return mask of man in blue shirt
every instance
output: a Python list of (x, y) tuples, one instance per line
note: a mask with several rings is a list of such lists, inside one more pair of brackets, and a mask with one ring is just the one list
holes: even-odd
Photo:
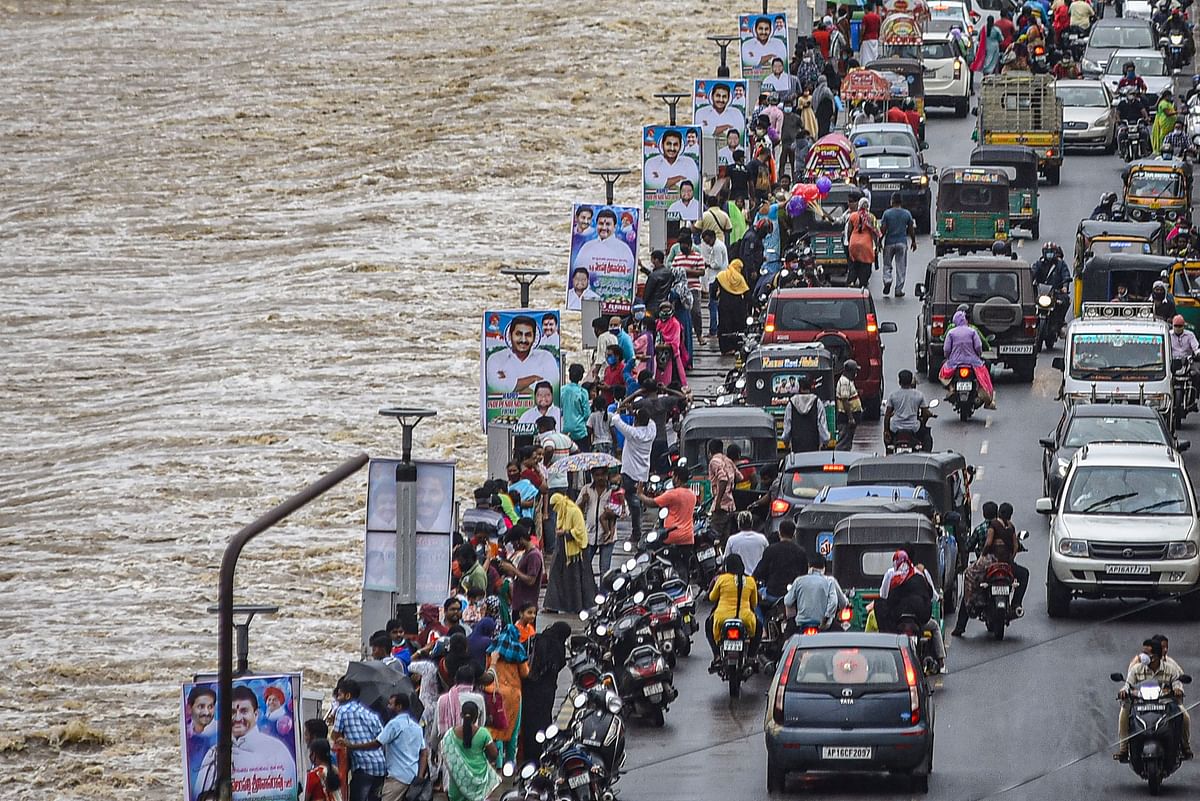
[(383, 782), (381, 797), (382, 801), (402, 801), (410, 785), (417, 779), (424, 779), (428, 773), (428, 752), (423, 731), (420, 725), (410, 714), (412, 702), (409, 696), (395, 693), (388, 699), (387, 706), (393, 717), (375, 738), (365, 743), (347, 744), (353, 756), (362, 751), (382, 748), (386, 764), (387, 775)]
[(335, 742), (344, 741), (350, 752), (351, 776), (347, 801), (366, 801), (379, 798), (387, 768), (384, 753), (378, 749), (359, 750), (353, 747), (357, 744), (364, 744), (377, 740), (382, 730), (382, 724), (377, 714), (358, 700), (362, 689), (357, 681), (343, 677), (338, 682), (334, 691), (335, 699), (339, 705), (334, 716), (333, 735)]
[(587, 451), (590, 447), (586, 422), (591, 412), (590, 402), (587, 390), (580, 384), (585, 372), (582, 364), (571, 364), (568, 369), (569, 383), (562, 386), (560, 393), (560, 401), (562, 412), (562, 432), (571, 438), (582, 451)]
[(907, 264), (907, 244), (914, 253), (917, 247), (915, 222), (911, 213), (903, 208), (900, 193), (892, 193), (890, 208), (884, 212), (880, 219), (880, 225), (883, 235), (883, 250), (882, 254), (883, 272), (883, 294), (888, 294), (891, 290), (893, 282), (893, 267), (895, 267), (896, 289), (895, 298), (903, 298)]

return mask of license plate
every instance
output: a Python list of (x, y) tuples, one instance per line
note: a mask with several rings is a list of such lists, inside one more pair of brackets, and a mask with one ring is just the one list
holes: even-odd
[(575, 775), (568, 778), (568, 786), (573, 789), (580, 787), (589, 783), (589, 775), (586, 773), (581, 773), (576, 775)]
[(880, 182), (880, 183), (871, 183), (872, 188), (882, 191), (898, 191), (901, 187), (900, 183), (896, 182)]
[(1155, 711), (1160, 712), (1165, 711), (1166, 708), (1164, 704), (1147, 704), (1143, 703), (1138, 705), (1138, 711)]
[(969, 381), (960, 381), (956, 383), (956, 390), (961, 391), (968, 392), (972, 390), (974, 386), (973, 382)]
[(1105, 567), (1105, 573), (1112, 575), (1149, 575), (1151, 571), (1149, 564), (1107, 564)]
[(727, 651), (743, 651), (743, 643), (740, 641), (735, 641), (731, 640), (729, 641), (725, 641), (722, 648)]
[(998, 347), (999, 354), (1003, 355), (1007, 354), (1026, 355), (1032, 355), (1034, 351), (1034, 347), (1031, 343), (1026, 345), (1002, 345)]
[(648, 627), (644, 627), (637, 630), (636, 634), (640, 636), (649, 636), (651, 633), (651, 629)]
[(866, 760), (873, 758), (873, 747), (822, 747), (821, 752), (822, 759)]
[(664, 689), (664, 685), (661, 683), (657, 683), (646, 686), (643, 691), (644, 695), (649, 696), (657, 695), (662, 693)]
[(1011, 587), (1005, 586), (991, 586), (991, 594), (999, 596), (1007, 596), (1011, 594)]
[(697, 558), (702, 561), (716, 558), (716, 550), (713, 548), (708, 548), (698, 553)]

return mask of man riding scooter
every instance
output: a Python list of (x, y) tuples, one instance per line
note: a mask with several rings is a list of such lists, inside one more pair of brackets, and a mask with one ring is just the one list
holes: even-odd
[(1065, 323), (1065, 318), (1070, 299), (1071, 274), (1069, 268), (1065, 262), (1061, 248), (1054, 242), (1047, 242), (1042, 245), (1041, 257), (1032, 266), (1033, 281), (1035, 288), (1039, 285), (1048, 285), (1053, 303), (1051, 322), (1057, 332)]
[(930, 408), (921, 392), (915, 388), (915, 379), (912, 371), (905, 369), (898, 372), (898, 379), (900, 388), (887, 398), (884, 422), (884, 439), (886, 445), (892, 446), (897, 434), (906, 432), (916, 436), (923, 451), (932, 453), (933, 447), (932, 436), (928, 426), (928, 421), (932, 415)]

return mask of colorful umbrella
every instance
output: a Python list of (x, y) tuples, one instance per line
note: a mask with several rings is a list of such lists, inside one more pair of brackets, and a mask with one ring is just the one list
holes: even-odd
[(588, 452), (565, 456), (554, 461), (549, 469), (550, 473), (558, 474), (566, 472), (572, 472), (589, 471), (594, 468), (601, 467), (607, 468), (620, 465), (620, 461), (608, 454), (600, 452)]

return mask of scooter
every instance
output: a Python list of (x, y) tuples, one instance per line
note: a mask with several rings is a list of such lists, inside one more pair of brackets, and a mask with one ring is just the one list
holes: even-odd
[(718, 648), (719, 656), (717, 672), (729, 686), (729, 694), (731, 698), (739, 698), (742, 679), (749, 678), (754, 668), (749, 653), (751, 642), (750, 630), (740, 618), (730, 618), (723, 623)]
[[(1151, 795), (1157, 795), (1164, 779), (1179, 768), (1182, 763), (1182, 732), (1183, 718), (1179, 703), (1174, 698), (1170, 687), (1162, 688), (1157, 681), (1150, 681), (1129, 689), (1129, 764), (1135, 773), (1147, 781)], [(1110, 676), (1113, 681), (1124, 683), (1125, 674), (1114, 672)], [(1179, 680), (1185, 685), (1191, 682), (1190, 675), (1182, 675)]]
[[(925, 450), (921, 436), (921, 431), (914, 432), (910, 431), (892, 431), (890, 441), (885, 442), (885, 449), (886, 455), (919, 453)], [(935, 398), (929, 401), (928, 408), (932, 410), (940, 406), (940, 400)], [(929, 420), (922, 420), (922, 428), (927, 430)], [(934, 419), (938, 415), (930, 413), (929, 419)]]

